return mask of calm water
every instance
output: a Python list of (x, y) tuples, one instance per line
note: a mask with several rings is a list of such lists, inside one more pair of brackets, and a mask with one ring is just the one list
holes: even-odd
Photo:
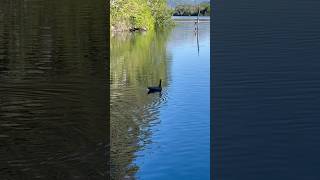
[(285, 179), (296, 180), (314, 180), (319, 179), (320, 157), (320, 113), (319, 109), (320, 103), (320, 37), (319, 30), (320, 26), (319, 1), (279, 0), (260, 1), (242, 0), (231, 0), (227, 1), (215, 1), (213, 31), (213, 62), (212, 66), (213, 88), (212, 122), (213, 150), (213, 180), (237, 180), (241, 179), (252, 180), (281, 180)]
[(105, 24), (104, 1), (95, 1), (95, 3), (83, 0), (64, 0), (50, 1), (45, 0), (29, 1), (5, 0), (0, 2), (0, 163), (0, 179), (6, 180), (33, 179), (105, 179), (106, 170), (105, 165), (106, 112), (107, 107), (106, 102), (107, 97), (105, 85), (107, 81), (105, 68), (106, 60)]
[[(130, 35), (113, 35), (111, 39), (111, 159), (113, 179), (120, 179), (124, 177), (128, 179), (154, 180), (173, 179), (200, 179), (204, 180), (210, 178), (210, 73), (210, 25), (208, 21), (200, 23), (198, 40), (199, 48), (197, 44), (197, 37), (194, 33), (194, 26), (193, 22), (177, 22), (177, 26), (171, 30)], [(162, 94), (147, 94), (146, 86), (157, 85), (160, 77), (163, 81), (163, 90)]]
[[(172, 19), (179, 22), (191, 21), (195, 22), (197, 20), (197, 16), (172, 16)], [(210, 16), (200, 16), (199, 19), (199, 21), (210, 21)]]

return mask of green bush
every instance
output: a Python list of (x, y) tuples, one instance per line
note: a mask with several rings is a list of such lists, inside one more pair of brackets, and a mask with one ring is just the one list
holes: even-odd
[(124, 31), (132, 29), (142, 29), (151, 30), (157, 27), (172, 24), (171, 16), (173, 12), (167, 7), (167, 0), (111, 0), (110, 3), (110, 11), (111, 9), (110, 18), (111, 31)]
[(204, 2), (197, 5), (184, 4), (178, 5), (176, 6), (173, 13), (174, 16), (196, 16), (198, 15), (198, 11), (200, 11), (200, 16), (209, 16), (210, 14), (211, 9), (210, 8), (210, 3), (208, 2)]

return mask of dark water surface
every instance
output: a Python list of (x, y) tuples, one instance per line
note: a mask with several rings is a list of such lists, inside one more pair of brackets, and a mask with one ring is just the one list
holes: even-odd
[[(197, 43), (197, 37), (194, 31), (194, 21), (177, 22), (177, 26), (171, 30), (130, 35), (114, 35), (111, 39), (111, 155), (113, 179), (120, 179), (124, 177), (128, 179), (151, 180), (171, 180), (184, 179), (189, 180), (196, 179), (207, 180), (210, 176), (210, 99), (210, 35), (210, 24), (207, 20), (200, 23), (198, 40), (199, 44), (199, 53)], [(147, 94), (147, 86), (157, 85), (160, 78), (164, 81), (162, 94)]]
[(320, 178), (320, 155), (320, 70), (320, 36), (319, 32), (320, 24), (320, 1), (280, 0), (259, 1), (243, 0), (231, 0), (227, 1), (215, 1), (214, 6), (212, 46), (213, 50), (212, 68), (213, 86), (212, 92), (213, 100), (212, 108), (213, 166), (213, 180), (237, 180), (241, 179), (250, 180), (302, 180), (315, 180)]
[(106, 107), (106, 73), (105, 69), (106, 61), (106, 54), (104, 1), (97, 1), (93, 3), (85, 0), (29, 1), (3, 0), (0, 4), (0, 163), (0, 179), (16, 180), (21, 179), (105, 179), (106, 170), (105, 165)]

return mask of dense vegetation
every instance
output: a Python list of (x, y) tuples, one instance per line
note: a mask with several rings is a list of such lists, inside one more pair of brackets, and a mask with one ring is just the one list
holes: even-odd
[(188, 4), (178, 5), (175, 7), (173, 15), (176, 16), (197, 16), (199, 11), (200, 14), (199, 15), (202, 16), (209, 16), (210, 14), (211, 9), (210, 8), (210, 3), (208, 2), (203, 2), (198, 5), (194, 5)]
[(151, 30), (157, 27), (167, 26), (167, 25), (172, 23), (171, 17), (173, 12), (167, 5), (167, 0), (110, 0), (110, 19), (111, 31), (115, 31), (138, 30)]

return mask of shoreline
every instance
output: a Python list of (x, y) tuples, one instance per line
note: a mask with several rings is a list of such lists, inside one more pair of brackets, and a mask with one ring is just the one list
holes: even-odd
[[(134, 33), (136, 32), (141, 33), (150, 31), (146, 28), (118, 28), (118, 29), (113, 26), (110, 27), (110, 32), (113, 33), (122, 33), (126, 32), (131, 33), (129, 32)], [(194, 22), (194, 20), (197, 20), (197, 16), (173, 16), (170, 18), (174, 21), (179, 22)], [(199, 16), (199, 22), (210, 22), (210, 16)]]
[[(197, 16), (172, 16), (172, 20), (176, 21), (177, 22), (195, 22), (193, 21), (197, 20)], [(199, 16), (199, 22), (210, 22), (210, 16)]]

